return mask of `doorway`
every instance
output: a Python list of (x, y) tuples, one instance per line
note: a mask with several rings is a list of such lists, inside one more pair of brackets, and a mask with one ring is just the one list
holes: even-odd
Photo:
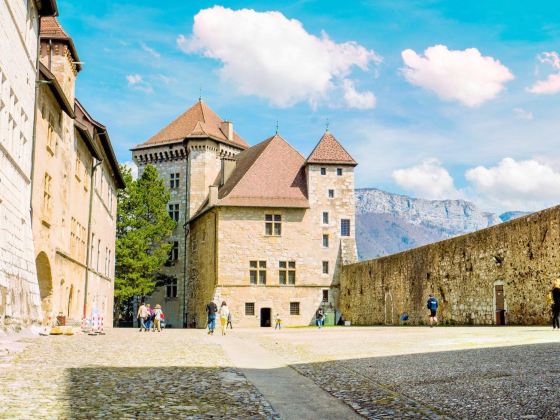
[(260, 326), (263, 327), (271, 327), (271, 308), (261, 308), (260, 311)]
[(505, 306), (504, 285), (495, 285), (495, 303), (496, 325), (505, 325)]

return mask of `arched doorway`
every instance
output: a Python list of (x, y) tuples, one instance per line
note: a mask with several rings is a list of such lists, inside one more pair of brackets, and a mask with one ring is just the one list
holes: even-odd
[(45, 252), (38, 253), (36, 260), (36, 266), (41, 302), (42, 311), (45, 319), (52, 310), (52, 299), (53, 291), (51, 267), (49, 260)]

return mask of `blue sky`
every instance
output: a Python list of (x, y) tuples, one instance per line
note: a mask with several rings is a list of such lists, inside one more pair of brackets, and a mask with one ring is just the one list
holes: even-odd
[(283, 136), (306, 156), (321, 136), (328, 118), (331, 130), (359, 163), (355, 186), (380, 188), (426, 198), (468, 198), (490, 211), (538, 209), (560, 202), (560, 156), (558, 136), (560, 129), (560, 19), (556, 2), (465, 1), (321, 1), (267, 2), (115, 1), (74, 2), (59, 0), (60, 22), (73, 38), (85, 67), (78, 77), (77, 95), (91, 113), (108, 127), (119, 161), (130, 161), (129, 147), (144, 141), (195, 102), (201, 89), (203, 98), (221, 117), (233, 120), (236, 131), (252, 145), (273, 134), (277, 119)]

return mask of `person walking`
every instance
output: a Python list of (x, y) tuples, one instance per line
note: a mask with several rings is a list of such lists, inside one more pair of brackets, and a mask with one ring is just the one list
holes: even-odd
[(324, 319), (324, 312), (322, 308), (319, 308), (316, 313), (316, 323), (318, 328), (321, 329), (323, 325)]
[(147, 330), (148, 331), (150, 331), (152, 329), (153, 323), (153, 317), (154, 313), (153, 309), (149, 303), (146, 304), (146, 310), (147, 308), (148, 315), (146, 319), (145, 323)]
[(277, 329), (281, 329), (281, 319), (278, 313), (277, 313), (275, 317), (275, 330)]
[(427, 307), (430, 311), (430, 315), (429, 320), (430, 327), (434, 327), (433, 326), (434, 321), (438, 325), (437, 315), (438, 301), (434, 296), (433, 294), (430, 294), (427, 303)]
[(147, 308), (144, 302), (143, 300), (138, 310), (137, 317), (138, 318), (140, 327), (139, 331), (141, 332), (142, 330), (147, 331), (147, 328), (145, 323), (149, 313), (148, 314)]
[(552, 319), (553, 329), (560, 328), (560, 280), (556, 280), (551, 291), (552, 303)]
[(154, 317), (154, 330), (156, 330), (161, 333), (161, 323), (163, 314), (160, 303), (155, 306)]
[(226, 331), (228, 320), (230, 313), (229, 309), (226, 302), (224, 300), (221, 305), (219, 313), (220, 313), (220, 323), (222, 335), (226, 335)]
[(213, 335), (215, 327), (216, 318), (216, 314), (218, 310), (216, 303), (212, 301), (207, 304), (207, 305), (206, 309), (208, 318), (207, 317), (208, 335)]
[(227, 327), (228, 325), (230, 329), (233, 329), (232, 322), (232, 315), (231, 310), (228, 315), (227, 322), (227, 324), (226, 329)]

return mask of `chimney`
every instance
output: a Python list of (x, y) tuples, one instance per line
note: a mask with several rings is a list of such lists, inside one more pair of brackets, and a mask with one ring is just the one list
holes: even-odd
[(222, 166), (221, 171), (221, 180), (220, 185), (224, 185), (226, 183), (236, 166), (236, 160), (222, 159), (221, 162)]
[(233, 141), (233, 123), (229, 121), (222, 121), (221, 124), (221, 130), (229, 141)]
[(218, 187), (216, 186), (212, 185), (210, 186), (209, 187), (209, 191), (208, 206), (210, 207), (216, 205), (218, 200)]

